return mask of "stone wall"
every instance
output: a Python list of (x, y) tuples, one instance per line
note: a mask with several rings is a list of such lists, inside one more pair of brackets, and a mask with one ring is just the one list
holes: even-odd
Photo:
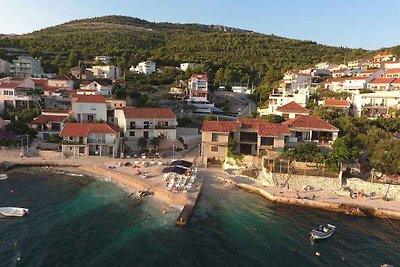
[(351, 189), (357, 192), (362, 190), (367, 194), (374, 192), (376, 193), (376, 197), (382, 197), (386, 195), (386, 192), (389, 198), (400, 199), (400, 185), (394, 185), (378, 183), (373, 183), (365, 181), (361, 179), (355, 178), (351, 178), (347, 179), (347, 186)]
[(278, 173), (272, 173), (264, 170), (265, 181), (261, 181), (265, 184), (273, 185), (279, 187), (286, 187), (289, 183), (289, 188), (293, 188), (297, 190), (303, 191), (307, 185), (315, 190), (322, 190), (335, 191), (340, 190), (341, 186), (341, 174), (336, 178), (318, 176), (298, 175)]

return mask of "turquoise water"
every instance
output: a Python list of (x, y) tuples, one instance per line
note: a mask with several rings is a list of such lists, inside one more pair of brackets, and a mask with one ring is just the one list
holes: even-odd
[[(0, 266), (205, 266), (379, 266), (383, 263), (400, 265), (400, 222), (354, 217), (296, 207), (273, 205), (255, 195), (235, 189), (224, 190), (217, 184), (205, 187), (198, 206), (189, 226), (183, 229), (175, 227), (176, 209), (166, 215), (161, 212), (164, 207), (155, 201), (149, 200), (138, 202), (130, 198), (127, 193), (110, 183), (83, 177), (73, 177), (37, 168), (11, 170), (8, 180), (0, 181), (0, 206), (19, 206), (29, 208), (31, 215), (21, 218), (0, 218)], [(337, 226), (337, 232), (329, 239), (312, 245), (309, 240), (308, 231), (322, 222), (331, 222)], [(315, 256), (316, 251), (320, 252), (320, 257)]]

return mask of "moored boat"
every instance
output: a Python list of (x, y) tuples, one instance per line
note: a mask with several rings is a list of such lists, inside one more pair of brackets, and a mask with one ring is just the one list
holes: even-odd
[(0, 214), (4, 216), (15, 217), (21, 217), (27, 214), (28, 214), (29, 210), (27, 208), (11, 207), (0, 207)]
[(316, 240), (321, 239), (325, 239), (331, 237), (334, 232), (336, 227), (334, 225), (328, 224), (322, 224), (316, 229), (315, 229), (310, 232), (312, 238)]
[(6, 180), (8, 178), (7, 174), (3, 173), (1, 173), (0, 176), (0, 180)]

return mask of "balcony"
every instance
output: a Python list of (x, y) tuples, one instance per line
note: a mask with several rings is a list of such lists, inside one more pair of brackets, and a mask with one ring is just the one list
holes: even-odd
[(161, 125), (154, 125), (156, 126), (151, 125), (148, 125), (144, 126), (127, 126), (127, 130), (142, 129), (154, 129), (152, 130), (157, 129), (176, 129), (176, 126), (174, 125), (167, 125), (169, 126)]

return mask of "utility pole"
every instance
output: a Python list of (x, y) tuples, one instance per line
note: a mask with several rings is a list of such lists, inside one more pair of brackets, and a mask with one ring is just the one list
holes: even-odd
[(27, 140), (26, 149), (26, 156), (28, 156), (29, 150), (29, 135), (26, 135)]

